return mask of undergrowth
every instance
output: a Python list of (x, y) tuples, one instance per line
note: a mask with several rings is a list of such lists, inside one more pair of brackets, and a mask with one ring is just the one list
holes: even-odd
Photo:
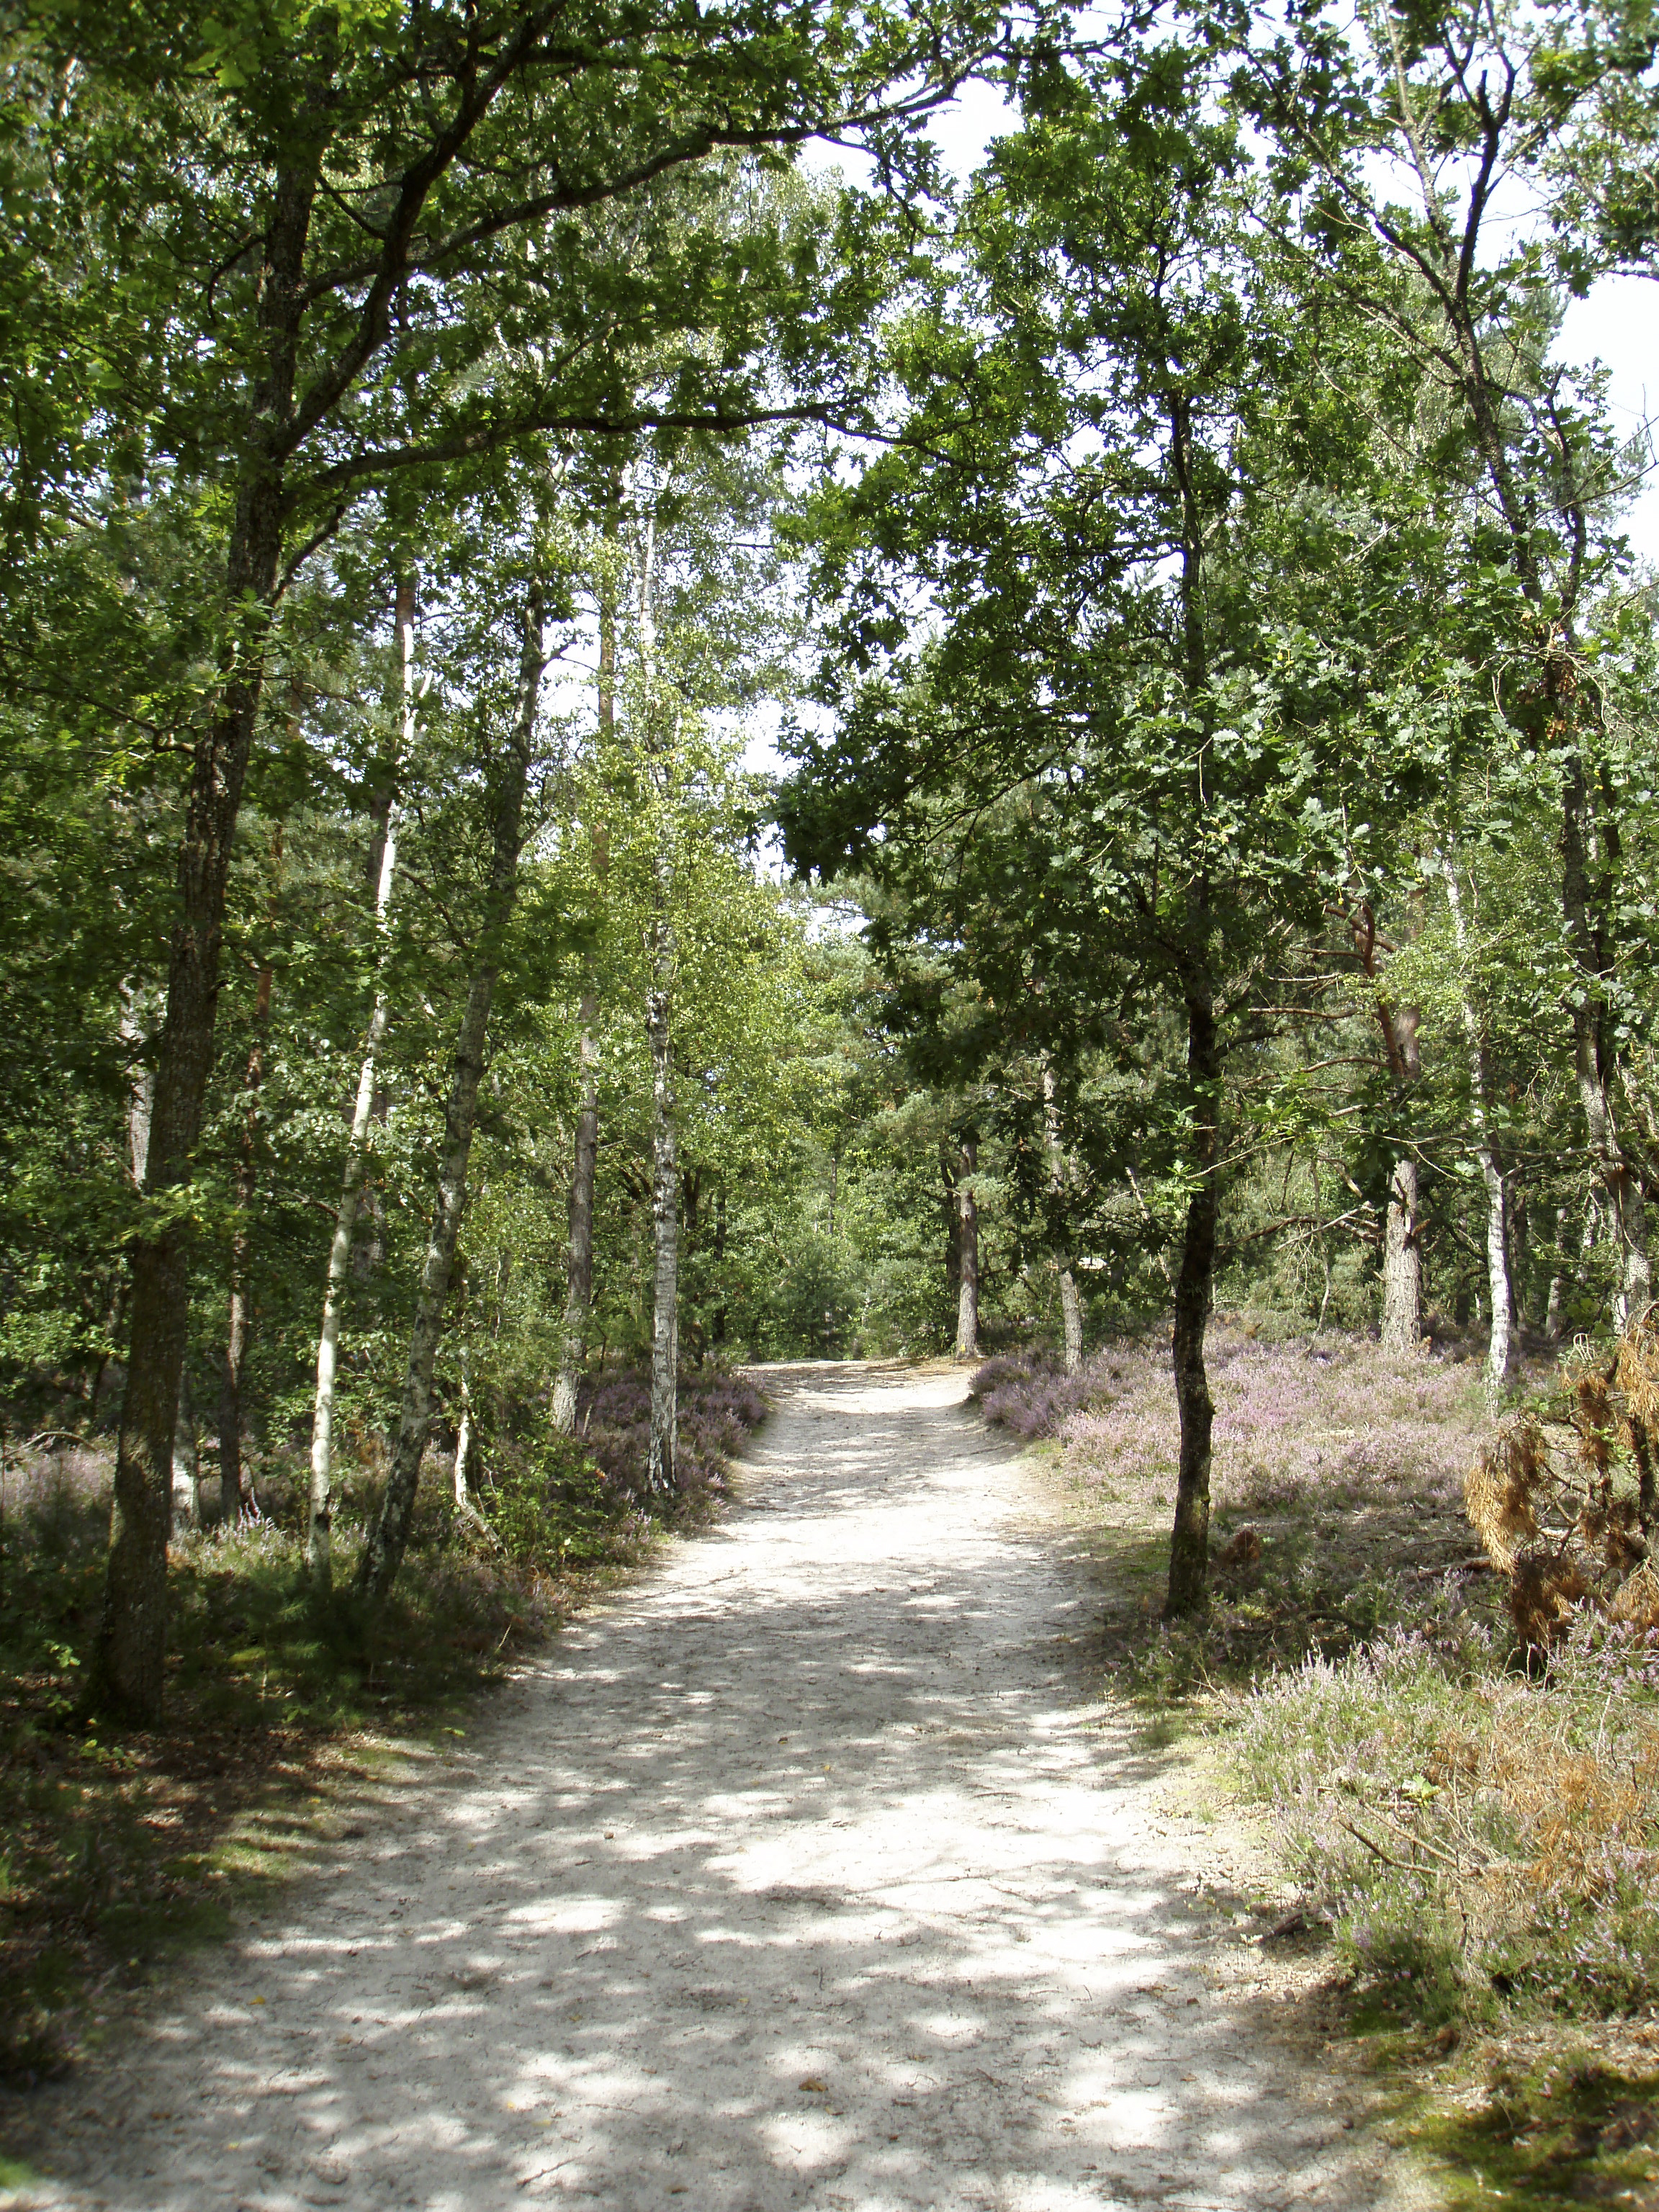
[(661, 1522), (707, 1510), (723, 1486), (725, 1458), (764, 1410), (759, 1395), (733, 1377), (689, 1378), (682, 1389), (681, 1492), (668, 1508), (639, 1496), (645, 1463), (638, 1379), (611, 1375), (587, 1392), (576, 1440), (517, 1437), (486, 1453), (475, 1492), (487, 1534), (456, 1515), (447, 1465), (435, 1456), (422, 1484), (410, 1548), (389, 1603), (373, 1615), (354, 1603), (349, 1588), (372, 1498), (371, 1468), (349, 1482), (336, 1529), (336, 1595), (319, 1605), (303, 1578), (304, 1469), (297, 1454), (268, 1455), (259, 1472), (257, 1507), (233, 1525), (182, 1534), (170, 1548), (167, 1720), (151, 1732), (118, 1729), (89, 1707), (86, 1683), (98, 1618), (108, 1522), (109, 1449), (106, 1445), (7, 1454), (0, 1502), (0, 2080), (23, 2086), (63, 2069), (159, 1959), (179, 1946), (222, 1934), (233, 1896), (281, 1880), (348, 1818), (354, 1796), (410, 1745), (463, 1733), (468, 1702), (519, 1648), (547, 1634), (595, 1577), (637, 1560)]
[(1070, 1382), (1041, 1356), (991, 1362), (973, 1385), (987, 1415), (1054, 1450), (1108, 1555), (1109, 1602), (1100, 1652), (1108, 1678), (1137, 1700), (1153, 1742), (1185, 1726), (1220, 1735), (1240, 1794), (1267, 1812), (1307, 1917), (1328, 1929), (1327, 1971), (1349, 2022), (1389, 2064), (1428, 2054), (1453, 2070), (1414, 2135), (1462, 2174), (1455, 2202), (1560, 2203), (1569, 2194), (1659, 2204), (1655, 2081), (1638, 2039), (1659, 2033), (1659, 1638), (1631, 1624), (1587, 1615), (1547, 1653), (1527, 1648), (1511, 1616), (1508, 1587), (1467, 1521), (1463, 1482), (1492, 1435), (1472, 1364), (1433, 1355), (1394, 1360), (1372, 1342), (1324, 1335), (1266, 1345), (1237, 1323), (1217, 1322), (1210, 1342), (1216, 1420), (1212, 1607), (1197, 1621), (1160, 1623), (1177, 1440), (1165, 1337), (1110, 1342)]

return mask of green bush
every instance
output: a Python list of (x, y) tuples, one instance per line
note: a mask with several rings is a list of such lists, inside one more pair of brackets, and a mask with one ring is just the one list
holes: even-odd
[(479, 1501), (488, 1526), (507, 1558), (517, 1566), (543, 1571), (618, 1561), (629, 1557), (646, 1534), (646, 1519), (605, 1479), (576, 1438), (551, 1436), (539, 1440), (513, 1464), (501, 1468)]

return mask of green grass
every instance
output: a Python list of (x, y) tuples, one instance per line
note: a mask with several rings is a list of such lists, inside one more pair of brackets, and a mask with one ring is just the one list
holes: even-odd
[(1500, 2203), (1516, 2212), (1559, 2212), (1562, 2206), (1596, 2203), (1650, 2208), (1659, 2203), (1659, 2072), (1642, 2063), (1613, 2064), (1582, 2042), (1492, 2063), (1486, 2090), (1473, 2105), (1451, 2085), (1419, 2089), (1399, 2100), (1385, 2131), (1397, 2144), (1420, 2157), (1450, 2212), (1493, 2212)]

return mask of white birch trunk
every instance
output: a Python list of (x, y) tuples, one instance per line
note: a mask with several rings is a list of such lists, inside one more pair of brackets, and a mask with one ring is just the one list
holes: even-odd
[(675, 1487), (677, 1442), (678, 1198), (677, 1146), (671, 1076), (671, 988), (675, 949), (672, 923), (665, 914), (659, 915), (653, 935), (653, 984), (647, 998), (647, 1024), (653, 1068), (653, 1240), (651, 1410), (647, 1486), (653, 1492), (667, 1492)]
[[(155, 1103), (155, 1079), (154, 1066), (141, 1062), (133, 1077), (127, 1115), (130, 1169), (133, 1188), (142, 1193), (145, 1182)], [(123, 1011), (119, 1028), (121, 1041), (136, 1053), (148, 1049), (152, 1033), (150, 1024), (144, 1019), (138, 994), (125, 984), (121, 992)]]
[(1468, 939), (1455, 866), (1450, 854), (1441, 856), (1441, 868), (1447, 887), (1455, 938), (1463, 970), (1462, 1009), (1468, 1049), (1475, 1133), (1475, 1153), (1486, 1193), (1486, 1259), (1491, 1324), (1484, 1382), (1487, 1398), (1494, 1406), (1500, 1401), (1518, 1365), (1515, 1304), (1509, 1266), (1506, 1188), (1492, 1132), (1489, 1109), (1490, 1082), (1484, 1038), (1467, 966)]
[(433, 1377), (466, 1194), (466, 1179), (499, 951), (516, 898), (522, 824), (544, 659), (542, 591), (533, 586), (526, 608), (519, 708), (494, 823), (490, 887), (481, 937), (481, 957), (472, 975), (454, 1051), (453, 1074), (445, 1110), (445, 1138), (434, 1212), (423, 1261), (398, 1423), (386, 1488), (355, 1579), (357, 1593), (376, 1605), (386, 1598), (396, 1577), (409, 1538), (419, 1475), (434, 1418)]
[(556, 1434), (574, 1433), (579, 1382), (586, 1352), (588, 1320), (592, 1304), (593, 1213), (598, 1141), (598, 1054), (592, 1031), (598, 1013), (596, 998), (590, 992), (582, 999), (579, 1057), (581, 1082), (581, 1102), (577, 1121), (570, 1194), (566, 1299), (559, 1370), (553, 1399), (552, 1424)]
[[(307, 1520), (307, 1569), (315, 1585), (326, 1592), (331, 1583), (332, 1445), (341, 1310), (362, 1183), (368, 1129), (374, 1109), (377, 1054), (387, 1024), (388, 1006), (384, 987), (379, 983), (365, 1041), (328, 1263), (317, 1355)], [(414, 677), (414, 588), (411, 581), (398, 586), (397, 611), (402, 665), (402, 725), (398, 775), (411, 756), (418, 703)], [(387, 815), (376, 886), (374, 921), (377, 941), (382, 939), (395, 876), (398, 839), (397, 793), (394, 787)]]
[[(1083, 1320), (1080, 1299), (1067, 1248), (1055, 1255), (1062, 1322), (1064, 1350), (1064, 1372), (1072, 1377), (1081, 1370), (1084, 1356)], [(1048, 1163), (1048, 1186), (1052, 1206), (1058, 1216), (1063, 1201), (1066, 1177), (1065, 1158), (1060, 1133), (1053, 1067), (1045, 1056), (1042, 1069), (1045, 1146)]]
[(463, 1516), (471, 1516), (474, 1511), (469, 1492), (467, 1471), (471, 1452), (473, 1432), (473, 1413), (466, 1360), (463, 1352), (460, 1367), (460, 1410), (453, 1472), (453, 1485), (455, 1504)]
[(963, 1360), (978, 1358), (979, 1281), (977, 1206), (973, 1178), (976, 1167), (976, 1141), (971, 1135), (963, 1139), (960, 1152), (957, 1200), (960, 1237), (959, 1253), (960, 1272), (955, 1356)]

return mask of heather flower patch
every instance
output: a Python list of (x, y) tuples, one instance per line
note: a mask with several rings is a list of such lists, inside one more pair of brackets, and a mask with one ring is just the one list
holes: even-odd
[[(1212, 1503), (1218, 1511), (1300, 1510), (1311, 1489), (1333, 1505), (1426, 1501), (1462, 1516), (1465, 1467), (1488, 1426), (1471, 1364), (1439, 1357), (1404, 1364), (1364, 1339), (1317, 1337), (1260, 1342), (1247, 1325), (1218, 1320), (1212, 1328), (1207, 1358), (1216, 1415)], [(1068, 1473), (1097, 1493), (1108, 1518), (1133, 1522), (1146, 1509), (1172, 1503), (1178, 1440), (1166, 1334), (1158, 1332), (1108, 1341), (1073, 1379), (1043, 1351), (995, 1359), (977, 1370), (970, 1388), (986, 1415), (1025, 1440), (1055, 1439)]]
[[(1211, 1609), (1205, 1619), (1167, 1629), (1158, 1620), (1178, 1439), (1164, 1334), (1110, 1341), (1069, 1382), (1042, 1352), (992, 1361), (974, 1380), (987, 1417), (1053, 1449), (1102, 1546), (1108, 1674), (1138, 1698), (1156, 1739), (1176, 1720), (1220, 1732), (1237, 1788), (1267, 1811), (1309, 1921), (1328, 1930), (1332, 1965), (1355, 2024), (1403, 2054), (1465, 2048), (1492, 2089), (1431, 2126), (1447, 2158), (1474, 2157), (1523, 2205), (1652, 2179), (1652, 2052), (1659, 2024), (1659, 1638), (1614, 1607), (1584, 1607), (1542, 1652), (1519, 1632), (1503, 1562), (1486, 1555), (1465, 1507), (1465, 1480), (1488, 1462), (1493, 1437), (1474, 1362), (1436, 1354), (1400, 1361), (1367, 1340), (1321, 1334), (1270, 1344), (1225, 1318), (1212, 1328), (1209, 1364), (1216, 1409)], [(1591, 1535), (1628, 1537), (1627, 1516), (1605, 1509)]]
[(1367, 1340), (1326, 1334), (1264, 1342), (1245, 1321), (1218, 1319), (1211, 1331), (1209, 1365), (1216, 1413), (1212, 1483), (1215, 1601), (1205, 1620), (1165, 1631), (1157, 1624), (1164, 1533), (1174, 1502), (1178, 1436), (1166, 1336), (1160, 1330), (1110, 1340), (1069, 1381), (1042, 1352), (989, 1362), (971, 1386), (984, 1412), (1022, 1438), (1050, 1440), (1093, 1525), (1117, 1538), (1119, 1565), (1107, 1619), (1109, 1661), (1130, 1688), (1162, 1701), (1217, 1681), (1243, 1686), (1264, 1669), (1297, 1663), (1309, 1652), (1337, 1656), (1391, 1625), (1419, 1620), (1429, 1588), (1445, 1571), (1472, 1578), (1475, 1545), (1463, 1510), (1463, 1473), (1489, 1429), (1474, 1368), (1468, 1362), (1437, 1358), (1401, 1363)]
[[(719, 1370), (683, 1376), (679, 1382), (676, 1474), (678, 1487), (689, 1500), (714, 1501), (724, 1495), (726, 1463), (764, 1416), (765, 1401), (758, 1390), (741, 1376)], [(629, 1368), (606, 1371), (585, 1382), (578, 1401), (577, 1437), (583, 1449), (617, 1492), (637, 1498), (644, 1490), (649, 1443), (650, 1387), (648, 1372)]]

